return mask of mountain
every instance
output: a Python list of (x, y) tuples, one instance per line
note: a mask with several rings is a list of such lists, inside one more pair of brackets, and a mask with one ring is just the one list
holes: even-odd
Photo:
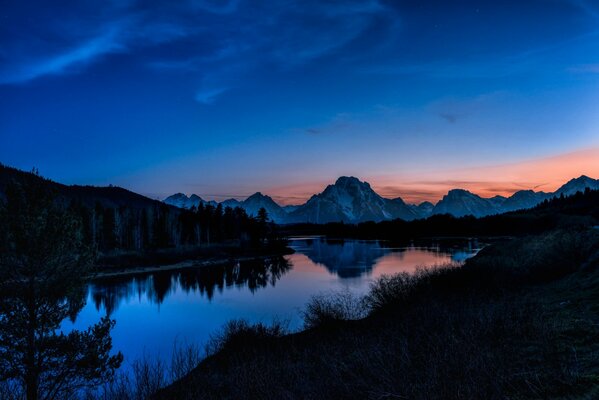
[(568, 196), (572, 195), (578, 192), (584, 192), (587, 187), (593, 190), (599, 190), (599, 180), (593, 179), (583, 175), (569, 181), (553, 193), (540, 192), (536, 192), (532, 190), (522, 190), (515, 192), (511, 197), (496, 196), (492, 198), (486, 199), (464, 190), (458, 189), (452, 190), (434, 207), (433, 214), (440, 214), (447, 213), (456, 216), (473, 215), (477, 217), (531, 208), (539, 204), (545, 200), (563, 195)]
[(282, 207), (283, 209), (286, 213), (290, 213), (294, 211), (301, 206), (297, 205), (287, 205)]
[(208, 204), (215, 207), (219, 204), (214, 201), (205, 201), (200, 197), (194, 194), (188, 197), (182, 193), (178, 193), (167, 197), (164, 201), (164, 203), (177, 207), (187, 209), (194, 207), (198, 207), (200, 203), (205, 205)]
[(526, 209), (534, 207), (546, 199), (548, 199), (552, 195), (544, 192), (535, 192), (532, 190), (521, 190), (516, 192), (502, 203), (500, 208), (501, 212), (506, 212), (518, 210), (522, 209)]
[(408, 206), (417, 214), (418, 218), (424, 219), (422, 218), (427, 218), (432, 215), (432, 212), (434, 208), (434, 204), (430, 202), (426, 201), (423, 202), (417, 205), (413, 204)]
[(317, 223), (340, 222), (353, 223), (367, 221), (379, 221), (398, 218), (409, 220), (417, 218), (416, 213), (400, 199), (391, 200), (383, 198), (373, 191), (369, 184), (361, 181), (354, 177), (341, 177), (332, 185), (327, 186), (322, 193), (312, 196), (307, 202), (289, 214), (288, 222), (306, 222)]
[(222, 207), (224, 208), (228, 207), (233, 208), (239, 207), (241, 206), (241, 202), (236, 199), (232, 198), (221, 202)]
[[(280, 206), (276, 203), (270, 197), (257, 192), (243, 201), (239, 201), (236, 199), (228, 199), (219, 204), (224, 208), (229, 207), (233, 208), (240, 207), (244, 209), (249, 216), (256, 216), (260, 208), (265, 208), (270, 219), (277, 223), (284, 223), (288, 213)], [(206, 201), (194, 194), (188, 197), (182, 193), (178, 193), (165, 198), (164, 203), (177, 207), (189, 209), (193, 206), (197, 207), (200, 203), (207, 204), (217, 207), (218, 203), (214, 201)]]
[(491, 198), (488, 198), (488, 200), (492, 205), (494, 207), (498, 209), (503, 206), (503, 205), (507, 199), (506, 197), (498, 195), (495, 196)]
[[(435, 205), (429, 202), (424, 202), (417, 205), (405, 203), (401, 198), (389, 199), (383, 198), (374, 191), (367, 182), (363, 182), (354, 177), (340, 177), (334, 184), (327, 186), (323, 192), (312, 196), (305, 204), (280, 207), (272, 198), (259, 192), (242, 201), (231, 199), (226, 200), (221, 203), (223, 207), (243, 207), (249, 215), (256, 215), (262, 206), (266, 209), (270, 218), (277, 223), (319, 223), (338, 222), (353, 223), (388, 220), (399, 218), (406, 220), (426, 218), (435, 214), (450, 214), (458, 217), (468, 215), (478, 217), (531, 208), (550, 198), (563, 195), (568, 196), (589, 188), (599, 190), (599, 181), (583, 175), (566, 183), (555, 192), (550, 193), (521, 190), (508, 197), (498, 196), (483, 198), (466, 190), (460, 189), (452, 189)], [(166, 198), (163, 202), (177, 207), (186, 208), (206, 202), (196, 195), (187, 196), (181, 193)], [(216, 202), (212, 201), (207, 203), (216, 206)]]
[(496, 213), (500, 210), (488, 199), (485, 199), (464, 189), (452, 189), (434, 207), (432, 214), (450, 214), (459, 217), (468, 215), (472, 215), (476, 217), (480, 217)]
[(569, 196), (577, 193), (578, 192), (584, 192), (586, 188), (590, 188), (592, 190), (599, 190), (599, 179), (593, 179), (587, 176), (583, 175), (577, 178), (576, 178), (569, 181), (558, 189), (553, 195), (560, 197), (563, 193), (564, 196)]
[(285, 223), (288, 214), (270, 197), (259, 192), (257, 192), (239, 204), (241, 207), (246, 210), (247, 214), (251, 216), (257, 216), (258, 212), (260, 208), (265, 208), (271, 220), (276, 223)]

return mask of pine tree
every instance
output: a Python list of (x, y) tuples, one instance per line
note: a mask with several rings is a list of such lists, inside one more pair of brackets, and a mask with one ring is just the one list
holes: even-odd
[(63, 320), (69, 317), (74, 318), (84, 305), (84, 277), (89, 274), (95, 252), (84, 243), (81, 222), (65, 209), (48, 191), (47, 187), (36, 179), (7, 186), (6, 201), (0, 205), (0, 380), (11, 380), (21, 386), (29, 400), (41, 398), (65, 398), (80, 388), (98, 384), (110, 378), (122, 362), (122, 354), (110, 355), (112, 345), (110, 335), (114, 322), (106, 317), (85, 331), (73, 331), (67, 334), (58, 331)]

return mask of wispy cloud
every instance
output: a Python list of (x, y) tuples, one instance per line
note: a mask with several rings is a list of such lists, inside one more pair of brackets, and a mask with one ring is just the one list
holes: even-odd
[(0, 83), (7, 84), (17, 84), (22, 83), (47, 75), (59, 75), (67, 72), (71, 72), (74, 67), (84, 65), (92, 62), (107, 54), (124, 51), (125, 47), (118, 42), (118, 28), (114, 27), (105, 32), (101, 35), (65, 51), (39, 60), (17, 66), (11, 71), (6, 71), (0, 75)]
[(599, 19), (599, 8), (594, 4), (586, 0), (565, 0), (566, 2), (571, 4), (579, 8), (588, 14), (595, 18)]
[(310, 135), (317, 135), (333, 133), (338, 132), (342, 130), (350, 125), (352, 120), (352, 115), (348, 113), (338, 113), (329, 121), (323, 124), (317, 126), (313, 126), (303, 129), (295, 129), (292, 131), (299, 132), (304, 132)]
[(553, 191), (570, 179), (584, 174), (595, 178), (599, 177), (599, 148), (587, 148), (573, 152), (497, 165), (483, 165), (460, 169), (451, 169), (405, 175), (402, 179), (390, 176), (384, 176), (372, 177), (370, 181), (374, 189), (389, 198), (400, 197), (409, 202), (416, 203), (426, 200), (436, 202), (449, 190), (455, 188), (462, 188), (473, 192), (483, 197), (491, 197), (497, 195), (509, 196), (518, 190), (527, 189)]
[(207, 105), (213, 103), (217, 97), (221, 95), (229, 89), (227, 88), (216, 88), (212, 89), (206, 89), (198, 91), (195, 96), (195, 100), (200, 103)]

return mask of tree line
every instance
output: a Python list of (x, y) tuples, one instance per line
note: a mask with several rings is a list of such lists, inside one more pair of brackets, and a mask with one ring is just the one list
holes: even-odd
[(96, 246), (100, 251), (107, 252), (113, 250), (134, 250), (139, 251), (190, 246), (204, 246), (231, 241), (238, 241), (240, 246), (254, 248), (277, 244), (281, 239), (275, 226), (271, 223), (265, 210), (261, 210), (256, 217), (249, 216), (244, 209), (200, 204), (197, 208), (188, 209), (176, 209), (165, 204), (142, 208), (135, 208), (126, 206), (114, 207), (105, 207), (98, 201), (94, 207), (89, 207), (80, 202), (73, 201), (68, 208), (81, 220), (83, 234), (86, 241)]
[(367, 222), (356, 224), (330, 223), (322, 225), (308, 224), (298, 224), (282, 228), (286, 235), (312, 235), (316, 234), (339, 238), (380, 239), (402, 242), (425, 237), (462, 237), (505, 236), (538, 234), (555, 229), (566, 229), (599, 225), (599, 191), (587, 189), (570, 196), (561, 196), (546, 200), (533, 208), (478, 218), (471, 216), (455, 217), (449, 214), (434, 215), (428, 218), (409, 221), (400, 219), (378, 222)]
[(123, 361), (122, 353), (113, 354), (110, 333), (116, 321), (105, 317), (85, 330), (62, 331), (61, 324), (67, 318), (74, 320), (85, 304), (85, 279), (94, 271), (98, 252), (123, 249), (144, 250), (216, 243), (234, 239), (242, 246), (257, 248), (284, 245), (264, 209), (254, 218), (241, 209), (204, 206), (189, 210), (181, 210), (161, 204), (146, 208), (130, 206), (104, 207), (99, 201), (94, 208), (78, 201), (68, 201), (35, 173), (6, 185), (0, 193), (0, 399), (59, 399), (75, 398), (84, 391), (111, 380)]

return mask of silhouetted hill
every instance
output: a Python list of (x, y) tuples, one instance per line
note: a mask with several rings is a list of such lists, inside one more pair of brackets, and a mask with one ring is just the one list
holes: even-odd
[(0, 196), (4, 196), (5, 189), (8, 184), (15, 181), (34, 180), (41, 182), (69, 201), (72, 200), (92, 208), (98, 204), (106, 208), (116, 208), (125, 206), (136, 209), (146, 208), (164, 205), (160, 201), (151, 199), (123, 188), (114, 186), (103, 187), (74, 185), (65, 185), (42, 177), (31, 172), (27, 172), (0, 164)]

